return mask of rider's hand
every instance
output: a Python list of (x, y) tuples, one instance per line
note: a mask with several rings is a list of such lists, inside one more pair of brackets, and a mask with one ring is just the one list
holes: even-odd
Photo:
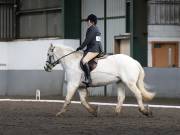
[(75, 50), (78, 51), (82, 49), (79, 47)]

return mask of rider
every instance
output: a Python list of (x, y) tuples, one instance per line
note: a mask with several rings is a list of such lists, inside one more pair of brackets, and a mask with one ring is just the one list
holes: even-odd
[(96, 57), (101, 53), (102, 53), (101, 38), (100, 36), (101, 34), (99, 30), (96, 25), (97, 23), (97, 18), (94, 14), (90, 14), (87, 18), (86, 20), (87, 22), (88, 28), (86, 32), (86, 37), (84, 41), (76, 50), (77, 51), (81, 50), (85, 47), (87, 48), (84, 51), (84, 55), (82, 59), (82, 61), (84, 72), (86, 77), (84, 78), (86, 78), (84, 83), (87, 85), (91, 84), (92, 80), (91, 81), (90, 70), (88, 63), (91, 60)]

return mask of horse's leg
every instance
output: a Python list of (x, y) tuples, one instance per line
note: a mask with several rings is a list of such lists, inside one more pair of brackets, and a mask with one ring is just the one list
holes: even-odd
[(142, 97), (140, 90), (138, 88), (135, 83), (128, 83), (127, 85), (132, 92), (134, 93), (137, 100), (139, 106), (139, 110), (142, 114), (148, 116), (152, 114), (148, 111), (149, 110), (145, 108), (143, 104)]
[(87, 95), (87, 89), (85, 88), (81, 88), (77, 91), (79, 91), (79, 94), (82, 105), (87, 109), (87, 111), (94, 115), (96, 118), (97, 116), (97, 108), (92, 108), (89, 104), (86, 99)]
[(115, 112), (119, 115), (121, 111), (123, 103), (123, 102), (125, 99), (125, 86), (122, 82), (118, 82), (117, 85), (117, 98), (118, 102), (116, 108), (115, 107)]
[(65, 101), (61, 110), (61, 111), (56, 114), (56, 116), (59, 116), (62, 115), (65, 111), (66, 113), (67, 107), (70, 103), (72, 98), (75, 93), (76, 89), (77, 91), (78, 85), (74, 85), (73, 83), (68, 83), (67, 86), (67, 94), (65, 100)]

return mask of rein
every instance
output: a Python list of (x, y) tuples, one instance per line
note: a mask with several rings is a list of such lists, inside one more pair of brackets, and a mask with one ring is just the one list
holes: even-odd
[(63, 56), (58, 59), (53, 63), (51, 64), (54, 65), (61, 63), (59, 61), (65, 57), (74, 53), (78, 51), (74, 51), (72, 52), (67, 54)]

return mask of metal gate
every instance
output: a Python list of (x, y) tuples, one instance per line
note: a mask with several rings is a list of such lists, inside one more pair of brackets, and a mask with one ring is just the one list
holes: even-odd
[(16, 34), (15, 30), (16, 26), (15, 27), (16, 23), (16, 18), (15, 20), (16, 16), (15, 14), (16, 12), (16, 0), (0, 0), (0, 41), (5, 40), (5, 41), (14, 39)]

